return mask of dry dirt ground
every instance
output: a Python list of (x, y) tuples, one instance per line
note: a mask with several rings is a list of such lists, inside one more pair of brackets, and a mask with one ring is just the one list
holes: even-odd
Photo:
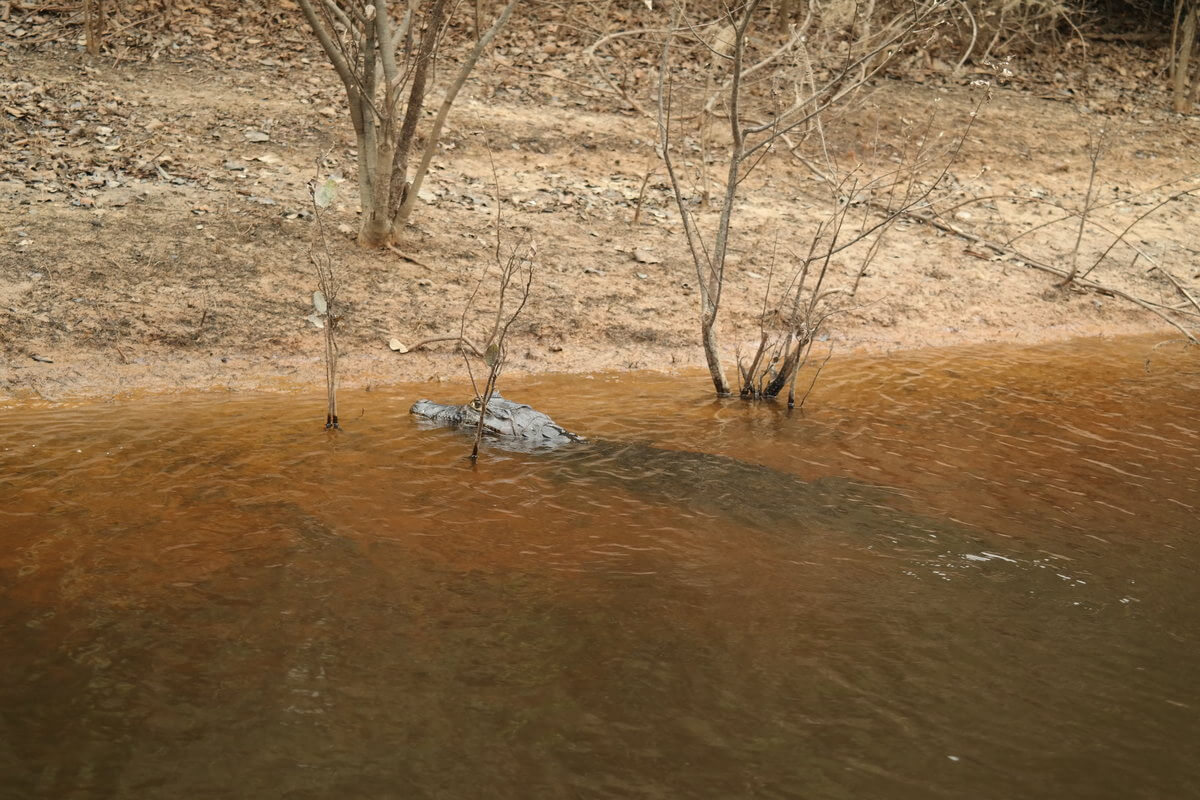
[[(235, 40), (205, 16), (93, 59), (82, 52), (70, 20), (37, 16), (18, 21), (15, 10), (0, 29), (0, 401), (10, 403), (197, 389), (269, 389), (322, 383), (322, 336), (306, 321), (316, 280), (307, 255), (316, 233), (307, 188), (318, 153), (333, 148), (327, 170), (344, 183), (327, 221), (343, 285), (342, 382), (350, 387), (463, 375), (463, 363), (446, 344), (402, 355), (387, 346), (457, 331), (467, 299), (492, 256), (496, 224), (494, 161), (506, 248), (527, 233), (539, 248), (532, 298), (512, 331), (508, 373), (702, 367), (697, 326), (698, 298), (677, 212), (654, 154), (654, 124), (614, 99), (576, 51), (516, 24), (464, 91), (453, 114), (402, 251), (363, 252), (349, 235), (357, 229), (351, 133), (339, 86), (296, 17), (255, 30), (250, 19)], [(1200, 117), (1167, 114), (1159, 51), (1097, 43), (1067, 74), (1015, 59), (1011, 77), (996, 82), (937, 198), (947, 223), (999, 242), (1025, 233), (1014, 245), (1032, 260), (1068, 265), (1078, 232), (1075, 221), (1038, 227), (1082, 206), (1089, 179), (1088, 138), (1105, 126), (1110, 143), (1094, 185), (1097, 206), (1080, 245), (1079, 263), (1093, 264), (1120, 230), (1151, 210), (1090, 276), (1111, 286), (1168, 305), (1179, 301), (1175, 290), (1152, 265), (1159, 264), (1189, 286), (1200, 284), (1200, 199), (1172, 195), (1199, 183)], [(1173, 330), (1158, 317), (1110, 294), (1056, 290), (1054, 277), (953, 233), (904, 220), (889, 233), (850, 310), (829, 322), (826, 343), (837, 353), (978, 343), (1031, 343), (1076, 337)], [(788, 270), (786, 251), (802, 251), (814, 225), (829, 209), (821, 184), (802, 163), (781, 152), (759, 169), (737, 208), (721, 341), (729, 356), (754, 342), (768, 276)], [(852, 109), (830, 121), (828, 144), (841, 163), (877, 168), (902, 151), (934, 107), (945, 142), (961, 132), (982, 88), (933, 64), (876, 82)], [(478, 337), (494, 302), (487, 283), (466, 324)]]

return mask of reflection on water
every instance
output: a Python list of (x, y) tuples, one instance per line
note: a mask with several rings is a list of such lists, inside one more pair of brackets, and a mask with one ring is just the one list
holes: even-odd
[[(203, 397), (4, 413), (0, 422), (0, 798), (433, 797), (1177, 798), (1200, 795), (1199, 581), (1200, 431), (1195, 357), (1159, 350), (1148, 374), (1142, 364), (1152, 342), (1129, 341), (1016, 351), (982, 350), (831, 362), (805, 416), (709, 399), (705, 379), (636, 375), (512, 380), (506, 391), (600, 442), (590, 448), (541, 455), (490, 451), (471, 469), (464, 437), (415, 425), (406, 408), (428, 385), (343, 397), (345, 434), (324, 434), (318, 397)], [(466, 389), (439, 387), (437, 400), (462, 401)]]

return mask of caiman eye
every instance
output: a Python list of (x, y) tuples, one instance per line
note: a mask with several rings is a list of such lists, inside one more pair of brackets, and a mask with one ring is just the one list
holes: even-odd
[(477, 411), (481, 410), (482, 404), (482, 398), (476, 396), (471, 403), (471, 408)]

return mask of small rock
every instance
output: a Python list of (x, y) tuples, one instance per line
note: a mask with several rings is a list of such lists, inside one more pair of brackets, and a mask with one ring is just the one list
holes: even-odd
[(562, 352), (563, 348), (562, 346), (557, 344), (549, 345), (549, 350), (556, 353), (558, 352)]
[(661, 259), (654, 255), (652, 251), (644, 248), (635, 248), (633, 255), (636, 262), (646, 264), (656, 264), (663, 263)]
[(133, 196), (131, 190), (121, 189), (113, 189), (102, 193), (95, 198), (95, 205), (104, 207), (115, 208), (123, 207), (129, 204)]
[(647, 274), (639, 272), (635, 272), (635, 277), (643, 280), (647, 278), (648, 276)]
[(606, 276), (606, 271), (590, 267), (586, 267), (583, 271), (585, 275), (586, 274), (591, 274), (601, 276)]
[(389, 348), (393, 351), (401, 353), (408, 353), (410, 349), (397, 339), (393, 337), (389, 342)]
[(432, 287), (433, 283), (432, 280), (423, 278), (417, 281), (417, 287), (427, 288)]
[(248, 141), (256, 143), (261, 143), (270, 141), (270, 136), (265, 132), (257, 130), (250, 130), (248, 131), (244, 131), (243, 135)]
[(223, 165), (226, 170), (235, 171), (245, 171), (247, 168), (245, 164), (235, 161), (226, 161)]
[(31, 354), (31, 359), (37, 362), (44, 363), (54, 363), (52, 359), (39, 355), (35, 354)]

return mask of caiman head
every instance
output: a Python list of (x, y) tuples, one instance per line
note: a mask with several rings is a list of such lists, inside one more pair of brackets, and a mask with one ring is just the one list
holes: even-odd
[[(569, 432), (557, 424), (548, 416), (527, 405), (504, 399), (499, 392), (494, 392), (483, 415), (484, 434), (490, 438), (521, 449), (559, 446), (570, 443), (586, 441), (584, 438)], [(480, 422), (481, 398), (476, 397), (472, 402), (461, 405), (443, 405), (424, 399), (417, 401), (411, 408), (412, 414), (432, 423), (474, 430)]]

